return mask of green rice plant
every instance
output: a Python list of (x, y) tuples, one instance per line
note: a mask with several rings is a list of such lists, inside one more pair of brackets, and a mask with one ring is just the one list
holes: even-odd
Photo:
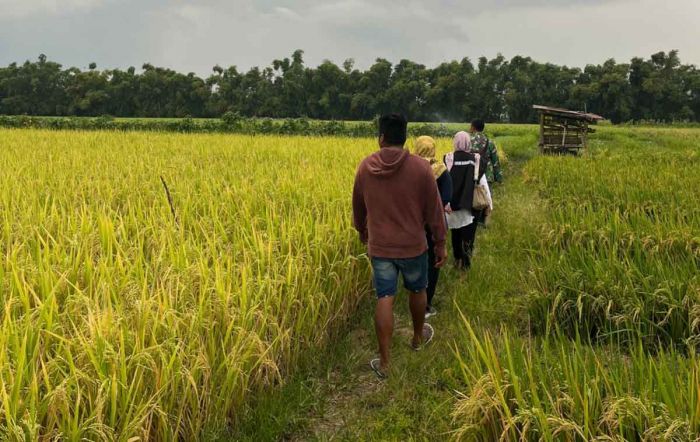
[(464, 317), (462, 336), (453, 344), (462, 383), (453, 412), (454, 436), (460, 440), (549, 440), (580, 441), (596, 440), (681, 441), (700, 440), (700, 384), (697, 351), (700, 336), (700, 212), (698, 163), (700, 156), (700, 130), (603, 128), (592, 141), (592, 148), (581, 157), (534, 157), (524, 166), (525, 183), (535, 188), (543, 204), (539, 238), (523, 245), (530, 253), (530, 270), (521, 276), (531, 291), (524, 301), (534, 334), (523, 336), (524, 327), (477, 325)]
[(700, 343), (700, 200), (697, 193), (700, 185), (700, 130), (619, 130), (611, 129), (603, 133), (607, 135), (585, 158), (538, 157), (526, 166), (527, 179), (531, 185), (536, 186), (546, 203), (545, 210), (550, 221), (542, 227), (541, 243), (533, 249), (534, 278), (529, 313), (540, 331), (551, 325), (572, 336), (578, 333), (596, 338), (611, 338), (620, 341), (641, 339), (651, 344), (668, 343), (696, 345)]
[(624, 353), (616, 345), (594, 348), (581, 339), (571, 340), (559, 335), (530, 338), (516, 336), (505, 327), (494, 333), (475, 326), (463, 317), (463, 335), (457, 342), (454, 349), (465, 388), (458, 396), (453, 416), (456, 429), (454, 435), (457, 440), (504, 441), (516, 440), (569, 441), (609, 440), (618, 441), (691, 441), (700, 438), (700, 361), (691, 348), (689, 357), (672, 349), (659, 351), (655, 356), (649, 356), (640, 343)]
[[(280, 384), (307, 353), (326, 344), (368, 292), (370, 279), (362, 248), (349, 221), (350, 192), (356, 164), (377, 142), (369, 140), (138, 133), (0, 130), (0, 265), (0, 433), (9, 439), (124, 440), (195, 440), (211, 429), (234, 426), (247, 403), (259, 392)], [(174, 222), (159, 176), (168, 183), (179, 223)]]

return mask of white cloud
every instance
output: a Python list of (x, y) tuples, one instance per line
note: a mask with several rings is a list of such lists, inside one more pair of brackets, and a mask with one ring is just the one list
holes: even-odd
[[(700, 0), (671, 0), (662, 3), (654, 0), (402, 0), (97, 0), (0, 0), (0, 65), (35, 57), (41, 52), (66, 65), (85, 66), (93, 60), (101, 67), (139, 66), (144, 62), (207, 75), (215, 64), (246, 69), (252, 66), (268, 66), (273, 59), (287, 57), (296, 49), (304, 49), (307, 64), (314, 65), (327, 58), (338, 63), (349, 57), (356, 58), (358, 68), (366, 68), (379, 56), (395, 62), (405, 58), (431, 66), (447, 60), (504, 54), (507, 58), (516, 55), (532, 56), (536, 60), (583, 67), (586, 63), (601, 63), (609, 57), (625, 62), (634, 56), (646, 57), (660, 50), (679, 49), (682, 62), (700, 64), (700, 25)], [(12, 20), (2, 20), (12, 14)]]
[(290, 19), (296, 21), (302, 21), (303, 19), (299, 14), (292, 10), (288, 8), (284, 7), (275, 7), (274, 10), (280, 17)]
[(502, 53), (508, 57), (518, 55), (528, 55), (539, 61), (582, 67), (589, 63), (601, 63), (609, 58), (615, 58), (619, 62), (629, 61), (634, 56), (648, 57), (655, 52), (679, 49), (682, 60), (687, 63), (700, 63), (700, 29), (697, 25), (700, 18), (700, 0), (677, 0), (660, 3), (655, 0), (624, 0), (589, 4), (574, 4), (553, 8), (546, 5), (528, 7), (491, 9), (466, 25), (474, 46), (487, 54)]
[(36, 14), (68, 14), (76, 11), (89, 9), (103, 3), (103, 0), (0, 0), (0, 20), (7, 19), (16, 19)]

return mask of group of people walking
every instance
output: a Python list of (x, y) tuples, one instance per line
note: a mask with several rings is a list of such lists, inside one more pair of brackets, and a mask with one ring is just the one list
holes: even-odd
[(448, 227), (451, 232), (455, 267), (465, 271), (470, 268), (477, 226), (484, 223), (493, 208), (488, 181), (502, 181), (496, 147), (483, 133), (484, 121), (473, 120), (469, 133), (462, 131), (456, 134), (453, 140), (454, 151), (438, 160), (434, 138), (424, 136), (416, 138), (414, 155), (404, 148), (407, 137), (407, 119), (399, 114), (388, 114), (379, 119), (379, 150), (362, 161), (356, 174), (352, 200), (354, 225), (362, 242), (367, 245), (372, 267), (377, 303), (375, 313), (375, 325), (379, 347), (379, 357), (370, 361), (371, 368), (381, 379), (388, 375), (390, 344), (394, 326), (393, 305), (401, 274), (406, 289), (410, 292), (409, 303), (413, 326), (412, 349), (418, 350), (434, 338), (434, 329), (424, 320), (436, 314), (433, 302), (441, 268), (447, 261), (446, 241)]

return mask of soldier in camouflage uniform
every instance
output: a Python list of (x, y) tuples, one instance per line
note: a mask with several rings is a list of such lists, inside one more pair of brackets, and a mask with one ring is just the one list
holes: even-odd
[(485, 125), (481, 119), (472, 121), (470, 130), (472, 146), (472, 153), (480, 153), (482, 156), (482, 161), (487, 161), (486, 177), (489, 183), (498, 182), (499, 184), (502, 180), (502, 175), (497, 150), (495, 144), (483, 134), (483, 132)]

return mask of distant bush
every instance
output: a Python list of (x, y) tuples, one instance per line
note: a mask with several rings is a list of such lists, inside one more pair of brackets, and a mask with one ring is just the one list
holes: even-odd
[(221, 120), (223, 125), (228, 128), (232, 128), (239, 127), (242, 119), (240, 113), (236, 112), (228, 111), (222, 115)]
[(625, 123), (621, 123), (620, 126), (635, 127), (658, 127), (681, 128), (695, 128), (700, 127), (700, 122), (696, 122), (689, 120), (681, 120), (669, 122), (656, 120), (642, 119), (644, 120), (630, 121)]
[(409, 135), (414, 136), (429, 135), (435, 137), (452, 137), (456, 131), (449, 129), (446, 125), (441, 123), (437, 124), (424, 123), (419, 125), (413, 126), (409, 126)]
[[(24, 116), (0, 116), (0, 127), (9, 128), (30, 128), (56, 130), (85, 130), (149, 131), (193, 133), (226, 133), (315, 136), (377, 137), (377, 122), (356, 122), (312, 120), (306, 118), (292, 119), (246, 118), (235, 112), (227, 112), (219, 119), (196, 119), (189, 116), (181, 119), (117, 119), (108, 115), (97, 117), (46, 117)], [(456, 131), (443, 124), (421, 123), (409, 126), (409, 136), (427, 135), (435, 137), (452, 137)]]

